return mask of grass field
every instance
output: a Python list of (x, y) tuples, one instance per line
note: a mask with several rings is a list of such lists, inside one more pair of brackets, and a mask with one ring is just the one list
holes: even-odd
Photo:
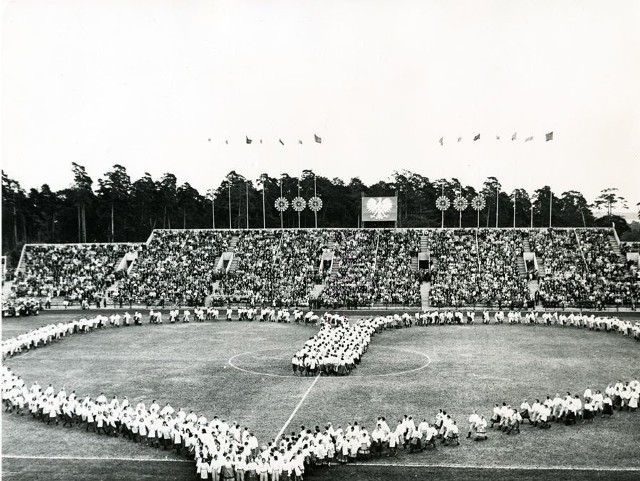
[[(385, 416), (392, 427), (404, 413), (432, 421), (439, 407), (446, 410), (457, 420), (464, 438), (467, 427), (466, 419), (474, 408), (489, 419), (493, 403), (505, 401), (519, 406), (523, 399), (570, 391), (581, 394), (587, 386), (603, 389), (610, 381), (640, 378), (640, 344), (619, 335), (556, 327), (516, 325), (433, 326), (387, 331), (375, 337), (359, 368), (349, 377), (293, 378), (289, 358), (317, 329), (307, 326), (218, 321), (173, 325), (130, 327), (76, 336), (5, 362), (29, 384), (34, 380), (95, 397), (104, 391), (107, 396), (128, 396), (131, 402), (155, 400), (211, 417), (215, 415), (251, 428), (263, 444), (274, 437), (292, 417), (286, 431), (333, 422), (343, 426), (355, 420), (372, 430), (377, 416)], [(571, 426), (555, 425), (548, 431), (523, 426), (521, 434), (509, 436), (489, 430), (489, 441), (478, 443), (462, 439), (460, 445), (412, 455), (401, 452), (397, 458), (374, 461), (364, 466), (339, 467), (313, 473), (310, 479), (412, 479), (427, 476), (448, 479), (632, 479), (640, 478), (640, 413), (620, 413), (608, 419), (597, 418), (593, 424)], [(195, 465), (171, 453), (73, 429), (45, 425), (28, 417), (2, 414), (2, 479), (195, 479)], [(70, 320), (81, 315), (56, 312), (33, 318), (3, 320), (2, 338), (7, 338), (49, 322)], [(603, 468), (633, 468), (637, 471), (596, 471)]]

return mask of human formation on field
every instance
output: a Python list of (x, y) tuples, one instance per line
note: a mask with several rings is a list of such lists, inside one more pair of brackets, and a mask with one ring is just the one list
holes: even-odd
[[(190, 410), (153, 400), (147, 405), (143, 402), (131, 403), (127, 397), (108, 396), (103, 393), (95, 398), (62, 388), (57, 391), (50, 383), (45, 389), (36, 382), (30, 386), (10, 369), (2, 365), (2, 395), (6, 410), (65, 427), (78, 428), (108, 436), (119, 436), (158, 448), (174, 450), (195, 460), (199, 479), (259, 479), (275, 481), (282, 479), (301, 480), (304, 474), (317, 467), (382, 456), (396, 456), (399, 446), (411, 453), (442, 445), (460, 445), (460, 429), (456, 420), (442, 408), (432, 418), (403, 415), (392, 429), (382, 415), (370, 430), (356, 422), (341, 426), (328, 423), (310, 428), (303, 426), (298, 430), (262, 445), (249, 428), (217, 416), (209, 419)], [(618, 380), (602, 390), (587, 387), (581, 396), (570, 392), (530, 403), (525, 399), (518, 408), (506, 402), (497, 403), (489, 420), (475, 411), (469, 417), (468, 439), (486, 440), (488, 423), (507, 434), (518, 433), (525, 419), (533, 426), (550, 427), (552, 422), (572, 423), (593, 421), (596, 416), (611, 416), (617, 410), (637, 411), (640, 394), (640, 382)], [(302, 357), (302, 370), (314, 374), (345, 374), (356, 366), (373, 336), (387, 329), (424, 325), (462, 323), (464, 317), (436, 312), (372, 317), (351, 323), (342, 316), (326, 313), (322, 317), (296, 310), (295, 319), (298, 323), (317, 316), (321, 329), (293, 358)], [(136, 312), (133, 317), (126, 312), (121, 321), (120, 314), (80, 319), (65, 323), (50, 324), (1, 342), (3, 359), (50, 344), (70, 335), (142, 324), (142, 313)], [(627, 320), (574, 315), (570, 324), (556, 316), (554, 323), (623, 334), (640, 340), (640, 322), (630, 327)], [(190, 312), (185, 310), (182, 315), (174, 310), (169, 316), (175, 322), (189, 322)], [(161, 324), (158, 312), (149, 312), (148, 323)], [(274, 311), (265, 320), (286, 319)], [(509, 312), (506, 317), (517, 322), (515, 313)], [(203, 313), (202, 317), (214, 318), (214, 312)]]

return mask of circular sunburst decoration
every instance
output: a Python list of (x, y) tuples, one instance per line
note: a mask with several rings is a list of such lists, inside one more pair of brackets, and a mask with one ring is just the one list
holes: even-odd
[(306, 201), (301, 197), (295, 197), (292, 201), (292, 207), (294, 211), (299, 212), (300, 212), (305, 209), (306, 205)]
[(477, 196), (472, 200), (471, 204), (473, 208), (474, 209), (479, 211), (485, 208), (485, 200), (483, 196)]
[(447, 210), (450, 206), (450, 201), (447, 197), (443, 196), (441, 196), (436, 199), (436, 208), (442, 211)]
[(310, 198), (308, 202), (309, 209), (314, 212), (317, 212), (322, 209), (323, 204), (322, 200), (319, 197), (315, 196), (311, 198)]
[(279, 212), (283, 212), (287, 210), (289, 206), (289, 203), (287, 199), (283, 197), (280, 197), (276, 199), (275, 203), (275, 207)]
[(459, 211), (464, 211), (468, 206), (468, 201), (463, 197), (458, 196), (454, 199), (453, 204), (455, 209)]

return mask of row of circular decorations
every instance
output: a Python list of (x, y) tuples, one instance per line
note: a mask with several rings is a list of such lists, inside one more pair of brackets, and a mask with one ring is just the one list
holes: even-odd
[[(465, 210), (470, 205), (465, 197), (458, 196), (453, 199), (453, 205), (456, 210), (461, 211)], [(436, 208), (442, 211), (448, 210), (451, 205), (450, 199), (445, 196), (441, 196), (436, 199)], [(479, 211), (484, 209), (486, 205), (484, 197), (478, 195), (472, 199), (471, 203), (472, 209)]]
[[(311, 211), (316, 212), (322, 209), (323, 203), (319, 197), (315, 196), (306, 201), (301, 197), (295, 197), (291, 202), (291, 206), (294, 211), (298, 212), (302, 211), (308, 206)], [(289, 207), (289, 201), (284, 197), (278, 197), (275, 202), (275, 208), (280, 212), (286, 211)]]

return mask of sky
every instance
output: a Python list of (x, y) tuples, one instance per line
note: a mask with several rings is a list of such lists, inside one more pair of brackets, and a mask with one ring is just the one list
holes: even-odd
[[(636, 0), (597, 1), (587, 0), (391, 0), (153, 1), (7, 0), (2, 2), (1, 87), (2, 170), (28, 188), (47, 183), (55, 190), (71, 185), (71, 161), (85, 166), (95, 182), (115, 164), (124, 165), (134, 180), (148, 171), (156, 180), (168, 171), (204, 192), (232, 170), (256, 180), (263, 171), (275, 177), (284, 171), (293, 176), (308, 168), (324, 176), (375, 182), (405, 168), (433, 179), (454, 177), (478, 188), (487, 176), (497, 176), (507, 192), (519, 186), (530, 191), (548, 184), (558, 193), (575, 188), (592, 201), (603, 187), (618, 187), (634, 213), (640, 197), (640, 3)], [(545, 133), (553, 131), (553, 141), (545, 142)], [(320, 145), (313, 141), (314, 133), (323, 139)]]

